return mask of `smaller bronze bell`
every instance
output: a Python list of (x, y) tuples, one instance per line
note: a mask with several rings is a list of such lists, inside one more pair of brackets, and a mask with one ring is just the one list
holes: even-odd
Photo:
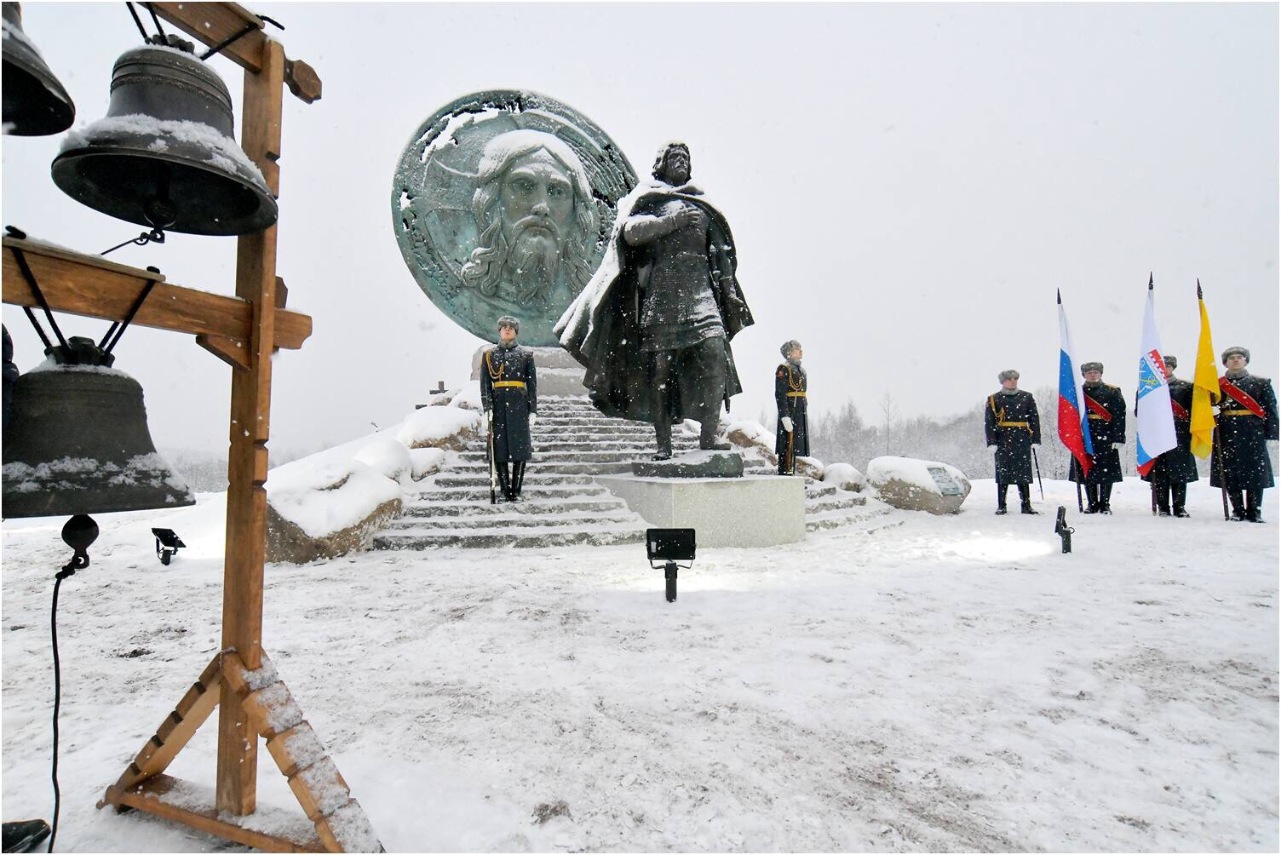
[(124, 52), (114, 64), (108, 116), (68, 135), (52, 165), (52, 180), (67, 194), (87, 206), (127, 222), (174, 232), (207, 235), (237, 235), (261, 231), (277, 222), (277, 206), (259, 170), (235, 141), (232, 102), (224, 81), (193, 54), (177, 48), (147, 45)]
[(114, 358), (98, 349), (91, 339), (72, 337), (65, 348), (58, 346), (47, 351), (53, 361), (20, 376), (16, 382), (9, 421), (3, 436), (3, 502), (0, 513), (5, 518), (60, 516), (175, 507), (195, 504), (194, 495), (156, 451), (147, 426), (142, 390), (136, 380), (110, 367)]
[(22, 136), (36, 136), (60, 133), (72, 125), (75, 115), (75, 107), (65, 88), (49, 68), (38, 50), (22, 28), (20, 3), (5, 1), (2, 5), (3, 25), (3, 71), (2, 76), (4, 133)]

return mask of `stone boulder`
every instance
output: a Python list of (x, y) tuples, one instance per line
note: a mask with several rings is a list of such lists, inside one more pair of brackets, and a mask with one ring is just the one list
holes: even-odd
[(353, 551), (367, 548), (374, 535), (403, 512), (403, 500), (400, 485), (362, 463), (353, 460), (349, 472), (325, 486), (303, 485), (269, 494), (267, 505), (266, 561), (300, 564), (340, 556)]
[(878, 457), (869, 462), (867, 469), (867, 481), (876, 491), (881, 500), (899, 509), (924, 511), (934, 514), (956, 513), (970, 492), (971, 484), (962, 471), (946, 463), (899, 457)]
[(849, 463), (837, 463), (827, 466), (824, 470), (822, 478), (823, 482), (842, 490), (854, 492), (862, 492), (867, 485), (867, 478), (858, 470)]

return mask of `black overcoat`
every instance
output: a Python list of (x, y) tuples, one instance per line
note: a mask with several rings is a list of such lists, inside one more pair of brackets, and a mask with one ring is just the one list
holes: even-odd
[(1193, 392), (1193, 383), (1172, 377), (1168, 382), (1172, 407), (1177, 447), (1158, 455), (1147, 475), (1140, 476), (1146, 481), (1154, 481), (1159, 486), (1181, 483), (1189, 483), (1199, 480), (1195, 458), (1191, 453), (1190, 417)]
[[(1278, 439), (1278, 414), (1276, 397), (1270, 379), (1248, 375), (1234, 379), (1220, 378), (1220, 385), (1224, 392), (1220, 403), (1211, 468), (1211, 487), (1225, 486), (1228, 491), (1259, 490), (1274, 487), (1273, 472), (1266, 442)], [(1231, 396), (1229, 385), (1249, 396), (1264, 413), (1261, 417)]]
[[(1091, 485), (1122, 482), (1123, 478), (1119, 454), (1114, 446), (1126, 442), (1126, 406), (1122, 392), (1118, 387), (1100, 382), (1095, 384), (1085, 383), (1083, 387), (1088, 413), (1088, 424), (1094, 451), (1093, 464), (1087, 477), (1083, 478), (1076, 458), (1072, 458), (1069, 474), (1070, 480)], [(1098, 406), (1090, 405), (1091, 400)]]
[[(775, 453), (782, 457), (790, 451), (793, 457), (809, 456), (810, 452), (808, 437), (807, 412), (807, 374), (799, 364), (785, 362), (776, 368), (775, 383), (775, 396), (778, 418)], [(793, 432), (784, 431), (781, 419), (786, 416), (792, 420)]]
[(1038, 409), (1033, 394), (1020, 390), (1009, 392), (1002, 390), (987, 397), (985, 405), (985, 430), (987, 447), (996, 446), (995, 459), (995, 478), (999, 484), (1031, 484), (1033, 479), (1031, 446), (1042, 443)]
[(496, 462), (531, 460), (533, 449), (529, 417), (537, 408), (537, 387), (535, 361), (532, 351), (519, 346), (505, 347), (498, 345), (485, 351), (480, 365), (480, 381), (482, 405), (488, 414), (492, 410), (492, 432)]

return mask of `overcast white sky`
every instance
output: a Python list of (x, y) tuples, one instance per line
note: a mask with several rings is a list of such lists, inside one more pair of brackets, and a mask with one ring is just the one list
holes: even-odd
[[(1180, 356), (1190, 377), (1197, 332), (1195, 280), (1201, 277), (1218, 350), (1235, 343), (1251, 348), (1253, 372), (1276, 377), (1278, 361), (1278, 17), (1276, 4), (569, 4), (565, 5), (273, 3), (247, 4), (286, 26), (275, 34), (290, 57), (310, 62), (324, 82), (324, 98), (311, 106), (285, 95), (278, 270), (289, 286), (289, 307), (313, 316), (316, 331), (300, 351), (281, 351), (275, 367), (271, 448), (310, 452), (399, 420), (442, 378), (450, 387), (465, 381), (479, 340), (457, 327), (424, 296), (401, 258), (392, 227), (391, 180), (400, 154), (424, 118), (461, 95), (492, 88), (525, 88), (551, 96), (592, 117), (645, 176), (661, 141), (683, 137), (691, 146), (695, 179), (728, 216), (739, 246), (740, 280), (758, 322), (733, 342), (745, 393), (734, 400), (733, 418), (772, 416), (772, 373), (783, 340), (803, 341), (814, 409), (833, 410), (851, 399), (870, 422), (888, 391), (901, 416), (960, 414), (997, 387), (997, 371), (1016, 366), (1026, 389), (1056, 383), (1058, 339), (1054, 291), (1061, 288), (1080, 360), (1103, 360), (1106, 379), (1133, 394), (1147, 276), (1155, 273), (1158, 322), (1166, 350)], [(231, 370), (182, 335), (134, 329), (117, 346), (117, 366), (141, 381), (159, 447), (225, 449)], [(124, 4), (53, 4), (23, 3), (24, 27), (76, 101), (78, 127), (105, 116), (113, 61), (142, 40)], [(48, 170), (63, 137), (3, 137), (3, 221), (44, 239), (95, 253), (136, 235), (141, 229), (81, 206), (52, 185)], [(172, 234), (163, 246), (127, 247), (110, 256), (121, 263), (159, 267), (172, 283), (233, 294), (235, 240)], [(20, 309), (2, 310), (24, 372), (41, 361), (40, 345)], [(63, 316), (64, 332), (102, 337), (106, 323)], [(213, 60), (238, 102), (242, 75), (230, 62)]]

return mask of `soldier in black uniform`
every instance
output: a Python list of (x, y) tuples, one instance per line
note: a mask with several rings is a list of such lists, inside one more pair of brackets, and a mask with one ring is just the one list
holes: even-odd
[(1070, 480), (1084, 485), (1088, 503), (1084, 513), (1111, 514), (1110, 497), (1113, 484), (1121, 482), (1123, 478), (1118, 450), (1113, 445), (1125, 443), (1126, 406), (1121, 389), (1102, 382), (1103, 366), (1102, 362), (1085, 362), (1080, 367), (1084, 380), (1083, 389), (1088, 416), (1089, 431), (1093, 447), (1092, 464), (1088, 476), (1083, 474), (1076, 459), (1072, 459), (1069, 475)]
[(1186, 502), (1187, 484), (1199, 479), (1195, 459), (1191, 453), (1190, 415), (1192, 406), (1193, 384), (1173, 376), (1178, 363), (1174, 355), (1164, 355), (1164, 375), (1169, 386), (1177, 446), (1157, 456), (1149, 473), (1140, 477), (1151, 484), (1159, 516), (1171, 516), (1185, 518), (1189, 516), (1185, 506)]
[(778, 470), (780, 475), (794, 475), (796, 456), (809, 456), (807, 416), (807, 376), (802, 366), (803, 350), (799, 341), (791, 340), (781, 346), (780, 351), (786, 361), (776, 369), (775, 382), (775, 394), (778, 416), (778, 423), (776, 431), (776, 454), (778, 458)]
[(996, 515), (1007, 514), (1006, 495), (1009, 484), (1017, 484), (1022, 514), (1037, 514), (1031, 504), (1030, 491), (1033, 475), (1032, 446), (1042, 443), (1038, 409), (1033, 395), (1017, 388), (1019, 372), (1011, 368), (997, 374), (1002, 388), (987, 398), (985, 406), (985, 429), (987, 446), (995, 448), (995, 474), (998, 504)]
[(480, 374), (482, 406), (489, 417), (491, 449), (503, 495), (510, 502), (517, 501), (521, 494), (526, 464), (532, 457), (531, 425), (536, 421), (537, 397), (535, 360), (532, 352), (518, 345), (519, 321), (509, 315), (498, 318), (499, 343), (483, 353)]
[(1250, 375), (1246, 368), (1250, 358), (1249, 351), (1242, 347), (1230, 347), (1223, 352), (1222, 357), (1226, 370), (1220, 381), (1221, 395), (1211, 465), (1211, 486), (1225, 488), (1231, 502), (1233, 519), (1262, 523), (1261, 509), (1262, 491), (1275, 485), (1266, 441), (1278, 439), (1278, 416), (1277, 403), (1271, 380)]

